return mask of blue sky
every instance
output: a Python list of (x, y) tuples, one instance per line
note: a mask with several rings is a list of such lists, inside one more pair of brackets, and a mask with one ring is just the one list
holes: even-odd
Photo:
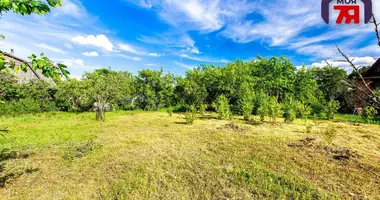
[[(258, 55), (265, 57), (285, 55), (296, 65), (319, 66), (324, 65), (324, 60), (328, 60), (334, 65), (348, 69), (345, 63), (335, 61), (340, 58), (335, 48), (336, 43), (349, 55), (355, 58), (355, 63), (359, 65), (370, 65), (380, 56), (380, 49), (376, 44), (372, 24), (350, 25), (326, 25), (320, 16), (320, 0), (301, 1), (291, 0), (190, 0), (63, 0), (63, 6), (53, 10), (48, 16), (20, 16), (6, 12), (0, 19), (0, 33), (6, 36), (6, 40), (0, 42), (0, 50), (8, 52), (13, 48), (17, 56), (25, 58), (32, 54), (43, 52), (54, 61), (66, 64), (74, 77), (81, 77), (83, 72), (105, 67), (110, 67), (115, 70), (127, 70), (135, 73), (139, 70), (147, 68), (165, 70), (182, 76), (185, 71), (201, 64), (224, 65), (237, 59), (250, 60)], [(380, 0), (373, 0), (375, 14), (380, 20), (380, 13), (375, 12), (380, 9)], [(331, 18), (333, 22), (336, 15), (331, 7)]]

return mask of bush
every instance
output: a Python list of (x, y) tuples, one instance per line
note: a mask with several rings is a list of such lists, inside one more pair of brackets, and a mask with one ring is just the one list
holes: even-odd
[(329, 119), (333, 119), (334, 117), (334, 116), (337, 112), (340, 107), (339, 102), (334, 100), (330, 100), (327, 105), (326, 108), (326, 117)]
[(32, 113), (36, 113), (41, 112), (40, 102), (38, 102), (30, 98), (26, 98), (26, 99), (15, 100), (8, 102), (1, 102), (0, 105), (0, 115), (4, 116), (11, 115), (15, 115)]
[(240, 108), (244, 117), (244, 120), (248, 121), (252, 113), (254, 105), (253, 101), (253, 97), (249, 95), (244, 95), (242, 99), (240, 100), (239, 105), (240, 103)]
[(219, 119), (225, 119), (223, 120), (231, 119), (232, 115), (232, 114), (230, 110), (230, 106), (228, 100), (224, 95), (220, 95), (217, 99), (216, 102), (214, 102), (213, 106), (218, 114)]
[(200, 115), (203, 117), (206, 113), (206, 108), (207, 110), (208, 106), (207, 104), (201, 104), (199, 108)]
[(276, 97), (269, 97), (269, 99), (267, 105), (268, 114), (271, 118), (272, 123), (273, 122), (276, 122), (276, 118), (280, 115), (281, 109), (281, 104), (279, 104)]
[(171, 107), (167, 108), (167, 111), (170, 117), (172, 117), (173, 111), (173, 107), (169, 106)]
[(292, 123), (296, 118), (296, 107), (295, 109), (296, 105), (295, 102), (291, 99), (289, 99), (284, 105), (284, 112), (283, 117), (285, 118), (285, 122), (288, 123)]
[(196, 110), (195, 106), (191, 105), (188, 109), (185, 116), (186, 122), (186, 124), (192, 125), (196, 119), (197, 118), (196, 114)]
[(371, 122), (370, 121), (370, 119), (374, 117), (378, 114), (378, 112), (374, 107), (370, 106), (366, 106), (363, 111), (363, 113), (362, 117), (365, 123)]

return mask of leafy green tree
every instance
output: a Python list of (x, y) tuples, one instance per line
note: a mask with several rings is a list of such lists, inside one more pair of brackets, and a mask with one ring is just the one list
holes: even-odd
[(187, 109), (186, 116), (185, 114), (186, 124), (192, 125), (195, 121), (197, 119), (196, 112), (196, 107), (194, 105), (190, 105)]
[(311, 114), (311, 107), (299, 101), (294, 101), (294, 103), (296, 114), (297, 117), (302, 119), (306, 122), (307, 117)]
[(276, 122), (276, 119), (279, 115), (280, 117), (281, 108), (281, 104), (279, 103), (278, 102), (276, 97), (272, 96), (268, 98), (267, 105), (268, 114), (271, 119), (272, 122)]
[(88, 98), (95, 102), (96, 108), (95, 107), (96, 113), (96, 119), (99, 121), (105, 121), (105, 117), (106, 107), (109, 106), (112, 102), (116, 102), (122, 98), (123, 98), (123, 83), (120, 74), (109, 69), (98, 69), (93, 72), (85, 74), (83, 81), (85, 82), (87, 89), (86, 91)]
[(326, 66), (322, 68), (316, 67), (311, 69), (312, 74), (313, 72), (314, 78), (318, 84), (319, 88), (323, 93), (326, 99), (327, 100), (331, 99), (335, 99), (342, 93), (347, 89), (344, 84), (343, 81), (347, 79), (347, 73), (342, 69), (343, 68)]
[(20, 85), (19, 95), (19, 99), (32, 99), (38, 102), (40, 102), (40, 108), (42, 112), (48, 111), (49, 103), (51, 103), (55, 93), (57, 92), (57, 88), (55, 86), (48, 82), (40, 79), (32, 79)]
[(265, 120), (265, 116), (269, 115), (268, 114), (268, 108), (267, 103), (268, 99), (264, 92), (261, 89), (257, 95), (256, 94), (255, 103), (255, 107), (257, 108), (256, 113), (260, 116), (260, 120), (263, 122)]
[(333, 119), (335, 114), (336, 114), (338, 110), (340, 107), (339, 102), (334, 100), (330, 100), (327, 104), (326, 109), (326, 117), (329, 119)]
[(221, 119), (225, 119), (223, 120), (231, 119), (232, 115), (232, 114), (230, 110), (230, 106), (227, 98), (222, 94), (217, 98), (216, 102), (214, 102), (213, 106), (218, 114), (220, 120)]
[(139, 73), (136, 79), (135, 85), (138, 98), (138, 105), (141, 109), (148, 110), (156, 110), (161, 107), (168, 107), (172, 105), (172, 101), (174, 97), (174, 88), (175, 80), (174, 75), (169, 73), (165, 75), (163, 73), (163, 68), (159, 71), (154, 71), (147, 69), (137, 72)]
[(362, 117), (365, 123), (368, 123), (370, 120), (372, 118), (378, 114), (378, 112), (374, 107), (370, 106), (366, 106), (363, 111), (363, 113)]
[(284, 113), (283, 117), (284, 117), (286, 123), (292, 123), (296, 118), (297, 101), (296, 103), (293, 99), (294, 98), (288, 97), (285, 103), (284, 104)]
[(245, 120), (248, 121), (253, 111), (254, 103), (254, 98), (255, 100), (254, 94), (251, 87), (249, 86), (248, 82), (244, 82), (241, 87), (239, 92), (240, 94), (240, 99), (239, 103), (241, 111), (243, 114)]
[(69, 111), (77, 112), (81, 110), (81, 106), (82, 108), (88, 101), (88, 99), (85, 94), (86, 94), (86, 86), (83, 81), (82, 81), (75, 79), (68, 79), (68, 80), (60, 82), (58, 85), (58, 90), (56, 94), (55, 95), (56, 101), (58, 106), (65, 108)]
[(18, 83), (17, 77), (16, 77), (14, 73), (13, 73), (9, 70), (3, 70), (1, 71), (0, 72), (0, 101), (10, 101), (14, 99), (18, 99), (19, 94), (20, 90), (20, 86)]

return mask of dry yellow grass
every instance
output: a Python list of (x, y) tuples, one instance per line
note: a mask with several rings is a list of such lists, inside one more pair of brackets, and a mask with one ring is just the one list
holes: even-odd
[[(0, 192), (1, 199), (250, 199), (254, 198), (283, 199), (365, 199), (380, 199), (380, 127), (376, 125), (363, 125), (355, 126), (351, 124), (326, 122), (322, 121), (313, 126), (311, 135), (306, 133), (306, 125), (300, 120), (292, 124), (278, 123), (248, 124), (236, 117), (234, 122), (212, 119), (197, 120), (194, 125), (185, 125), (184, 115), (174, 114), (171, 118), (165, 113), (147, 113), (122, 112), (108, 114), (106, 123), (99, 123), (93, 120), (93, 113), (78, 114), (57, 113), (34, 116), (30, 115), (16, 118), (1, 119), (0, 127), (8, 126), (12, 134), (0, 139), (1, 146), (18, 152), (17, 159), (4, 159), (0, 178), (10, 174)], [(333, 126), (337, 134), (332, 143), (330, 148), (326, 150), (323, 135), (328, 126)], [(344, 148), (353, 152), (349, 159), (337, 160), (331, 150)], [(307, 138), (313, 138), (310, 144), (298, 141)], [(30, 154), (26, 159), (20, 154)]]

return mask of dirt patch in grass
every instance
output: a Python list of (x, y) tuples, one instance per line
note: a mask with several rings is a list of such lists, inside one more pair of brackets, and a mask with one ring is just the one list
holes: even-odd
[(313, 137), (307, 136), (309, 137), (307, 137), (304, 139), (302, 139), (298, 141), (295, 143), (288, 144), (288, 146), (293, 147), (311, 147), (315, 145), (315, 140), (317, 140)]
[(327, 146), (323, 148), (324, 150), (327, 154), (333, 156), (331, 157), (337, 160), (347, 160), (353, 158), (358, 158), (361, 156), (356, 152), (355, 152), (350, 149), (345, 147)]
[(217, 128), (219, 130), (225, 131), (238, 133), (242, 133), (247, 131), (250, 130), (249, 128), (238, 124), (239, 123), (233, 122), (229, 123), (228, 123), (222, 126)]

